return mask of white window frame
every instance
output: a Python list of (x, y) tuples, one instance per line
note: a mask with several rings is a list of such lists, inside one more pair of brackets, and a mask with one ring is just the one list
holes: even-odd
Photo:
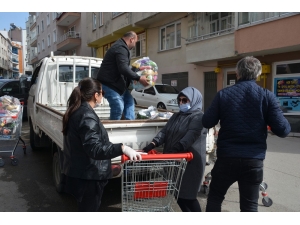
[(57, 31), (55, 29), (53, 32), (53, 43), (56, 43), (57, 39)]
[(51, 38), (49, 33), (47, 36), (47, 40), (48, 48), (51, 44)]
[[(137, 42), (135, 47), (134, 48), (130, 50), (131, 56), (131, 58), (135, 58), (139, 57), (146, 56), (146, 33), (144, 32), (142, 33), (141, 33), (137, 35), (138, 37), (138, 42)], [(136, 51), (136, 46), (139, 45), (140, 52), (139, 53), (138, 55)]]
[(50, 24), (50, 14), (48, 12), (46, 20), (47, 26), (51, 25)]
[(97, 27), (97, 15), (94, 11), (92, 14), (92, 30), (95, 30)]
[[(161, 51), (168, 50), (181, 47), (181, 21), (177, 21), (177, 22), (169, 24), (166, 25), (160, 28), (159, 33), (159, 50)], [(170, 40), (171, 37), (166, 37), (166, 34), (167, 28), (173, 26), (174, 24), (174, 32), (172, 33), (174, 46), (171, 47), (171, 46), (167, 48), (168, 40)], [(177, 45), (178, 40), (177, 39), (177, 28), (179, 24), (180, 26), (180, 45)], [(162, 32), (163, 30), (165, 34), (164, 43), (162, 43)], [(162, 49), (162, 44), (164, 44), (163, 47)]]
[(103, 13), (101, 12), (99, 12), (99, 27), (103, 26)]

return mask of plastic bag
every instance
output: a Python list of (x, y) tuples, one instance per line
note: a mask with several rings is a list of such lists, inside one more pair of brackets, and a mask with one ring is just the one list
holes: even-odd
[(137, 114), (137, 119), (153, 119), (157, 118), (159, 114), (157, 110), (158, 109), (152, 106), (151, 106), (149, 107), (148, 108), (148, 109), (139, 110)]
[(150, 57), (144, 57), (132, 63), (132, 68), (130, 68), (140, 76), (146, 76), (147, 80), (149, 85), (145, 87), (140, 82), (136, 81), (132, 81), (132, 87), (137, 91), (141, 90), (146, 89), (154, 85), (157, 79), (158, 71), (157, 73), (158, 69), (157, 64), (153, 61), (148, 58)]
[(17, 115), (19, 112), (21, 108), (19, 99), (11, 96), (3, 95), (5, 96), (0, 97), (0, 117), (3, 116), (10, 116)]

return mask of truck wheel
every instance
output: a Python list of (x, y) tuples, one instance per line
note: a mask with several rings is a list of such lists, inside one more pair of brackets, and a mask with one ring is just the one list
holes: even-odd
[(38, 149), (40, 148), (36, 147), (35, 143), (35, 139), (36, 137), (34, 136), (38, 136), (34, 133), (32, 122), (31, 124), (31, 121), (29, 121), (30, 129), (30, 145), (33, 151), (40, 150)]
[(53, 166), (52, 164), (53, 170), (53, 178), (56, 190), (58, 193), (62, 193), (64, 188), (65, 176), (65, 175), (61, 173), (60, 162), (59, 156), (58, 152), (55, 152), (53, 156)]

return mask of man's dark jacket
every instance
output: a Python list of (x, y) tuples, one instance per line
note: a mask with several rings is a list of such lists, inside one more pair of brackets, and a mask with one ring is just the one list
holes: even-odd
[(140, 77), (134, 72), (133, 72), (129, 66), (130, 64), (130, 52), (127, 45), (125, 41), (121, 38), (114, 43), (107, 51), (103, 60), (99, 71), (97, 75), (97, 79), (103, 84), (107, 86), (115, 91), (121, 95), (123, 94), (130, 84), (131, 80), (139, 81)]
[(267, 125), (271, 126), (271, 131), (279, 137), (286, 137), (289, 133), (291, 129), (290, 125), (279, 106), (273, 93), (268, 90), (263, 88), (256, 84), (255, 80), (249, 81), (239, 81), (233, 86), (225, 88), (219, 91), (212, 102), (211, 106), (206, 110), (202, 118), (202, 125), (207, 128), (213, 128), (220, 120), (220, 128), (217, 141), (217, 157), (225, 157), (248, 158), (264, 159), (267, 147), (266, 141), (268, 134), (267, 129)]
[(104, 180), (112, 178), (111, 162), (110, 159), (121, 155), (122, 151), (121, 144), (114, 144), (109, 141), (109, 138), (106, 130), (100, 121), (98, 116), (92, 108), (87, 102), (83, 102), (79, 108), (72, 114), (68, 121), (67, 134), (64, 138), (63, 163), (62, 173), (71, 177), (90, 180)]

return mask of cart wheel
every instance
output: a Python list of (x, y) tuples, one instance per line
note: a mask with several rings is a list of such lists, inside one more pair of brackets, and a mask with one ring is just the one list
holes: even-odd
[(206, 186), (205, 185), (204, 190), (205, 195), (208, 195), (209, 193), (209, 188), (210, 187)]
[(18, 165), (18, 159), (16, 158), (12, 158), (11, 160), (11, 164), (15, 166)]
[(263, 182), (260, 184), (260, 189), (264, 189), (262, 191), (267, 189), (268, 187), (267, 183)]
[(1, 157), (0, 159), (0, 167), (3, 167), (5, 163), (3, 159)]
[(267, 207), (270, 207), (273, 203), (272, 199), (268, 197), (264, 197), (262, 200), (263, 205)]

